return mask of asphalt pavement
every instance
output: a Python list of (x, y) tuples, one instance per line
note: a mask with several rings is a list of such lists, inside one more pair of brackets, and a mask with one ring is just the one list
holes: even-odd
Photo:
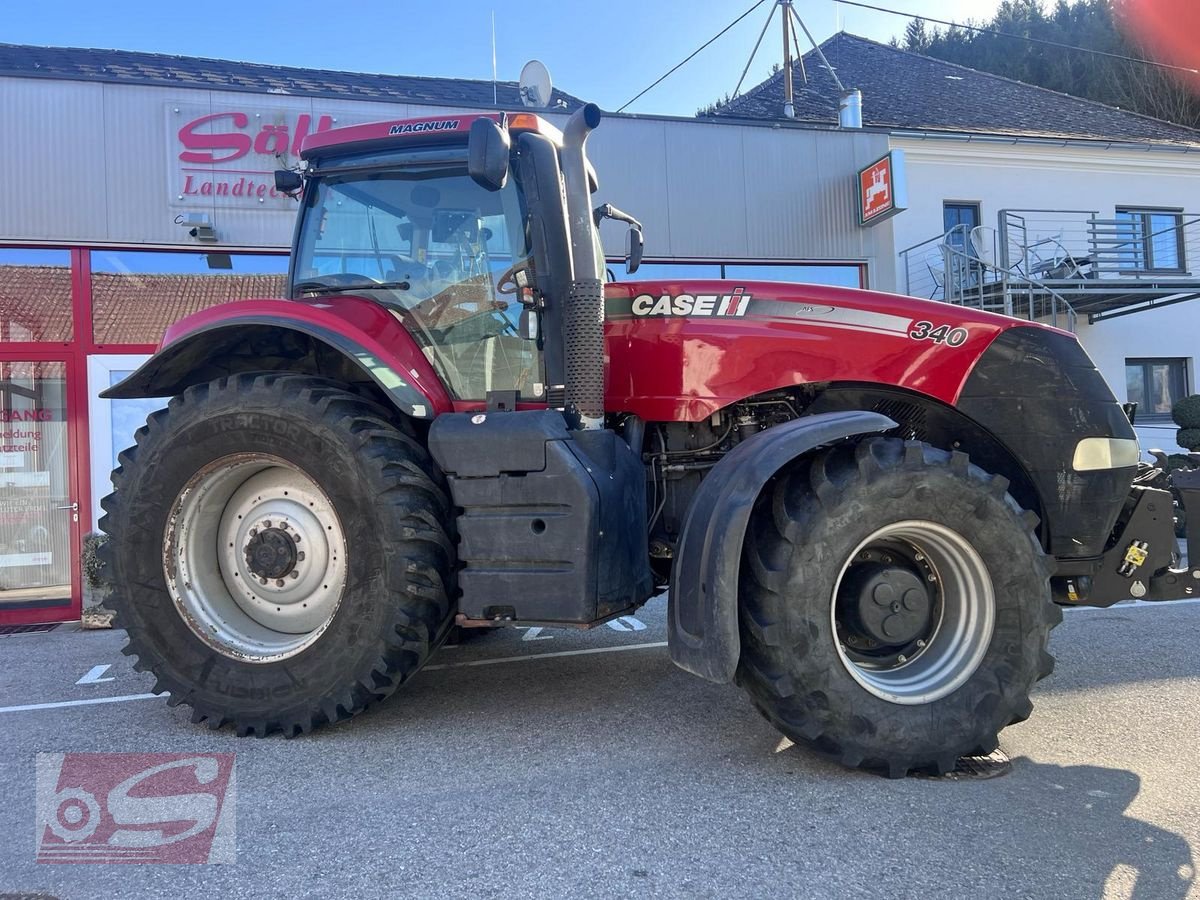
[[(442, 650), (412, 684), (367, 714), (298, 739), (243, 739), (190, 724), (187, 711), (144, 696), (153, 682), (119, 653), (124, 633), (60, 628), (49, 633), (0, 637), (0, 893), (62, 897), (616, 897), (884, 897), (1177, 898), (1200, 896), (1196, 856), (1200, 841), (1200, 654), (1200, 603), (1070, 611), (1052, 640), (1059, 668), (1036, 692), (1033, 718), (1002, 733), (1002, 749), (1014, 760), (1010, 773), (993, 779), (888, 779), (842, 768), (786, 741), (757, 715), (737, 687), (708, 684), (673, 667), (665, 648), (664, 603), (660, 598), (632, 618), (589, 632), (505, 629)], [(224, 865), (75, 865), (35, 861), (35, 753), (47, 751), (236, 753), (236, 862)]]

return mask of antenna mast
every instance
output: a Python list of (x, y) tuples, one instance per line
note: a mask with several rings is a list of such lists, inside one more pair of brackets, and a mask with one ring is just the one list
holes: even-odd
[(778, 0), (778, 5), (783, 8), (781, 11), (783, 50), (784, 116), (788, 118), (795, 118), (793, 87), (793, 78), (791, 54), (791, 24), (792, 0)]

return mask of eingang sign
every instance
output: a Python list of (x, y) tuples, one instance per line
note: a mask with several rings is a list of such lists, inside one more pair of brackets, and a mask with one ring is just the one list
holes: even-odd
[(859, 224), (863, 226), (873, 225), (907, 209), (908, 203), (904, 154), (902, 150), (892, 150), (886, 155), (858, 172), (856, 178)]

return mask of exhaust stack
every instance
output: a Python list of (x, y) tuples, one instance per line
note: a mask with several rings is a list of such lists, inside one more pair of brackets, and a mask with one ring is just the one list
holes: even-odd
[(572, 114), (565, 127), (561, 157), (567, 204), (573, 268), (571, 283), (563, 316), (566, 408), (570, 418), (576, 421), (580, 430), (601, 430), (604, 424), (603, 369), (603, 281), (604, 261), (599, 252), (590, 205), (591, 192), (585, 146), (588, 135), (601, 121), (601, 112), (598, 106), (589, 103)]

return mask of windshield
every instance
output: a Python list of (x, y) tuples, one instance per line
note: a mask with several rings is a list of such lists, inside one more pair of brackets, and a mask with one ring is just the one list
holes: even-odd
[(520, 193), (513, 178), (501, 191), (489, 192), (471, 180), (463, 168), (358, 170), (312, 178), (306, 191), (304, 216), (293, 269), (294, 298), (341, 292), (361, 293), (391, 308), (403, 322), (457, 399), (483, 400), (489, 391), (517, 391), (526, 399), (543, 396), (540, 358), (534, 342), (521, 338), (518, 327), (522, 307), (516, 297), (514, 277), (531, 266)]

